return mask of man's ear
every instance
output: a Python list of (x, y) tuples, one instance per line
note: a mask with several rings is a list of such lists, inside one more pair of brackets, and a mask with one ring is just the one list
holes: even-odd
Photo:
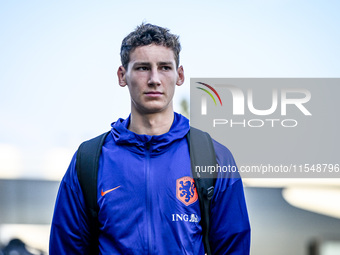
[(119, 84), (121, 87), (125, 87), (127, 85), (126, 78), (126, 71), (124, 67), (122, 66), (121, 65), (118, 69), (117, 74), (119, 82)]
[(178, 75), (177, 78), (176, 85), (181, 86), (184, 82), (185, 78), (184, 75), (184, 71), (183, 66), (180, 66), (177, 70)]

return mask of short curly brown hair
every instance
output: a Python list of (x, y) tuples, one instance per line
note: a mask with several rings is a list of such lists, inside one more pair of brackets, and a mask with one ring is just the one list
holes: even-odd
[(132, 32), (124, 38), (122, 42), (120, 54), (121, 58), (121, 62), (124, 68), (127, 69), (130, 58), (130, 54), (134, 49), (138, 47), (152, 44), (161, 45), (169, 48), (173, 50), (176, 64), (178, 69), (179, 63), (179, 54), (181, 50), (181, 46), (179, 40), (179, 36), (170, 33), (169, 29), (154, 25), (149, 23), (145, 24), (144, 23), (139, 26)]

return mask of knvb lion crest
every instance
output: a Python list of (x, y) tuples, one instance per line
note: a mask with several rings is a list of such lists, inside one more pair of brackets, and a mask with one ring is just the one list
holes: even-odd
[(197, 201), (198, 197), (198, 196), (194, 180), (193, 178), (187, 176), (185, 177), (184, 177), (177, 179), (176, 184), (176, 195), (179, 200), (184, 204), (187, 206), (192, 204)]

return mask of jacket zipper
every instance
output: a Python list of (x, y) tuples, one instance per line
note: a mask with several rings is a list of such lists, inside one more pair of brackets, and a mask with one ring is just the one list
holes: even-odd
[(151, 211), (150, 186), (150, 157), (151, 149), (150, 142), (146, 142), (145, 146), (146, 148), (146, 209), (147, 225), (148, 245), (148, 254), (151, 254), (152, 248), (152, 238), (151, 219)]

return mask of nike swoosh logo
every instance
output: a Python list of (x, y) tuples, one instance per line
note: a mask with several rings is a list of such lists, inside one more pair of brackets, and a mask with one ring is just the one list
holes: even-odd
[(103, 196), (110, 192), (119, 188), (121, 186), (117, 186), (117, 187), (107, 190), (104, 192), (102, 189), (101, 193), (101, 196)]

